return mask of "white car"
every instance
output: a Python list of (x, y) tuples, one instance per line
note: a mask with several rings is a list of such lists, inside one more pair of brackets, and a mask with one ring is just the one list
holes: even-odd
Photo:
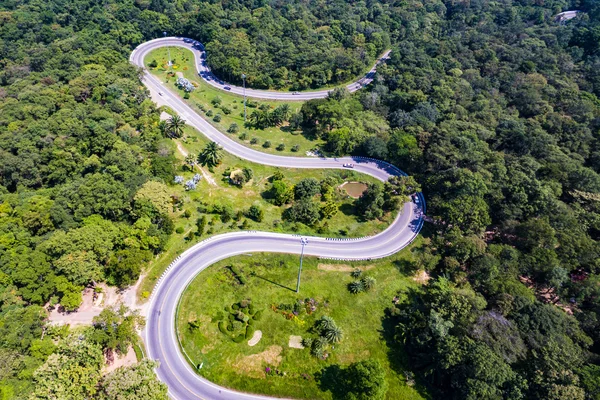
[(354, 168), (354, 164), (349, 163), (345, 163), (344, 165), (343, 163), (343, 167), (348, 168)]
[(296, 91), (297, 92), (293, 92), (292, 95), (299, 95), (300, 93)]

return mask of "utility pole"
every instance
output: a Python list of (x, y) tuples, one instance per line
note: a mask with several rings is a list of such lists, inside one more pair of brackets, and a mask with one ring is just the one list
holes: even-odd
[(245, 81), (246, 75), (244, 74), (242, 74), (243, 84), (243, 88), (244, 106), (244, 121), (245, 123), (247, 118), (246, 113), (246, 94)]
[[(168, 66), (170, 67), (172, 66), (170, 52), (170, 47), (167, 47), (168, 51)], [(167, 33), (165, 30), (163, 33), (164, 37), (168, 36), (167, 35)]]
[(298, 274), (297, 283), (296, 293), (299, 293), (300, 283), (302, 267), (303, 258), (304, 248), (308, 243), (308, 239), (306, 238), (301, 238), (301, 244), (302, 248), (301, 253), (300, 262)]

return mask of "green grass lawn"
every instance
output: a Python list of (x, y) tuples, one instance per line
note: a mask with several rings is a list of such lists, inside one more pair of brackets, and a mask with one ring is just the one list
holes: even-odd
[[(370, 359), (377, 359), (386, 368), (389, 388), (387, 399), (420, 399), (426, 396), (421, 387), (407, 385), (403, 372), (408, 369), (402, 348), (390, 348), (387, 343), (394, 329), (386, 323), (384, 310), (391, 305), (394, 298), (419, 285), (403, 270), (412, 253), (407, 249), (393, 257), (378, 261), (344, 263), (313, 258), (304, 258), (300, 294), (294, 293), (299, 256), (285, 255), (257, 254), (234, 257), (217, 263), (198, 275), (185, 292), (181, 300), (177, 324), (183, 346), (195, 365), (204, 364), (199, 374), (218, 384), (243, 391), (286, 397), (310, 399), (332, 399), (332, 394), (320, 388), (319, 372), (328, 366), (339, 365), (344, 367), (353, 362)], [(227, 321), (228, 314), (224, 309), (245, 299), (250, 299), (255, 313), (262, 309), (262, 318), (251, 325), (262, 332), (262, 339), (252, 348), (245, 340), (238, 344), (218, 329), (218, 318)], [(309, 349), (297, 349), (288, 347), (290, 335), (317, 337), (311, 331), (314, 321), (322, 315), (331, 316), (343, 332), (343, 339), (330, 350), (328, 358), (324, 360), (312, 356)], [(280, 309), (282, 303), (291, 304), (311, 297), (319, 303), (313, 314), (302, 312), (291, 321), (273, 308)], [(376, 278), (376, 284), (371, 291), (354, 295), (346, 288), (353, 279), (348, 271), (358, 267), (365, 270), (362, 275)], [(233, 266), (246, 278), (246, 284), (241, 284), (229, 267)], [(280, 371), (278, 375), (266, 375), (265, 367)], [(416, 245), (424, 239), (418, 238)]]
[[(148, 266), (145, 279), (139, 289), (138, 295), (142, 299), (147, 297), (159, 276), (175, 257), (197, 242), (211, 235), (240, 230), (245, 220), (247, 225), (245, 229), (336, 237), (361, 237), (375, 234), (386, 229), (393, 220), (395, 214), (388, 214), (382, 220), (362, 221), (354, 214), (353, 200), (342, 190), (338, 190), (337, 201), (341, 208), (334, 217), (328, 220), (325, 226), (321, 223), (318, 227), (311, 227), (298, 223), (290, 223), (282, 220), (282, 213), (286, 206), (281, 207), (271, 204), (262, 195), (271, 185), (269, 178), (279, 169), (246, 161), (225, 152), (222, 163), (211, 172), (204, 168), (216, 182), (216, 186), (210, 185), (205, 179), (201, 179), (195, 191), (185, 191), (182, 185), (170, 185), (171, 192), (183, 200), (183, 206), (172, 214), (176, 228), (183, 228), (182, 234), (174, 232), (164, 252)], [(203, 214), (197, 209), (204, 204), (210, 206), (215, 204), (228, 205), (236, 211), (244, 211), (254, 204), (260, 206), (264, 211), (264, 218), (262, 222), (256, 222), (244, 217), (237, 221), (222, 222), (217, 214), (205, 214), (209, 222), (204, 235), (187, 238), (189, 233), (196, 231), (196, 220)], [(341, 184), (346, 181), (375, 182), (375, 178), (349, 170), (320, 170), (280, 169), (288, 183), (294, 184), (304, 178), (311, 177), (321, 180), (327, 177), (333, 177)], [(186, 126), (184, 137), (179, 141), (188, 152), (197, 155), (209, 141), (193, 128)], [(242, 187), (235, 186), (229, 183), (228, 175), (223, 175), (227, 169), (242, 169), (246, 167), (251, 168), (254, 178)], [(185, 165), (183, 156), (176, 150), (175, 155), (181, 160), (178, 173), (188, 180), (198, 171), (193, 172)], [(174, 148), (176, 143), (169, 142)], [(189, 217), (184, 216), (187, 210)]]
[[(179, 47), (170, 47), (171, 57), (174, 61), (173, 72), (181, 72), (185, 78), (197, 84), (197, 88), (190, 94), (190, 98), (186, 100), (191, 107), (221, 131), (225, 133), (232, 123), (236, 123), (239, 127), (239, 132), (230, 135), (234, 140), (260, 151), (288, 155), (303, 156), (308, 151), (321, 145), (324, 141), (305, 137), (299, 132), (291, 132), (288, 126), (273, 127), (265, 129), (257, 129), (244, 126), (243, 109), (243, 97), (215, 88), (208, 84), (198, 76), (195, 67), (193, 55), (190, 50)], [(165, 83), (169, 89), (183, 97), (184, 92), (175, 86), (176, 77), (172, 78), (167, 78), (168, 66), (167, 48), (159, 48), (149, 53), (144, 60), (147, 69)], [(252, 99), (257, 105), (264, 104), (274, 107), (285, 103), (289, 104), (294, 113), (300, 109), (302, 103)], [(215, 107), (211, 102), (216, 98), (221, 98), (221, 107)], [(223, 117), (219, 123), (212, 120), (217, 113)], [(151, 68), (147, 65), (154, 60), (159, 64), (156, 68)], [(272, 146), (266, 149), (261, 145), (266, 141), (270, 141)], [(285, 149), (280, 151), (276, 149), (279, 144), (285, 144)], [(225, 114), (222, 110), (223, 106), (230, 110), (231, 114)], [(249, 116), (255, 108), (247, 107), (247, 115)], [(294, 145), (299, 146), (299, 151), (295, 152), (291, 151)], [(255, 144), (249, 144), (254, 137), (259, 141)], [(210, 110), (213, 116), (206, 115)]]

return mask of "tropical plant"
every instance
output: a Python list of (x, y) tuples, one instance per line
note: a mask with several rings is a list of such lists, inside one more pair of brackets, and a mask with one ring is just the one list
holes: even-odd
[(354, 278), (359, 278), (362, 274), (362, 270), (361, 270), (358, 268), (357, 268), (351, 272), (351, 276)]
[(166, 132), (169, 137), (174, 138), (180, 138), (183, 134), (183, 129), (185, 125), (185, 121), (178, 115), (174, 115), (167, 121), (166, 128)]
[(315, 329), (320, 332), (337, 327), (335, 322), (331, 317), (324, 315), (319, 318), (315, 323)]
[(357, 294), (363, 292), (365, 289), (364, 283), (362, 281), (358, 280), (350, 283), (348, 286), (349, 291), (353, 294)]
[(207, 166), (211, 169), (216, 166), (220, 163), (223, 156), (223, 152), (221, 147), (215, 142), (209, 142), (205, 147), (199, 155), (198, 160), (203, 166)]
[(361, 281), (363, 285), (365, 290), (367, 291), (373, 288), (376, 282), (376, 279), (370, 276), (367, 276), (363, 278), (362, 277)]
[(335, 343), (340, 342), (343, 336), (343, 332), (342, 331), (339, 327), (335, 326), (332, 327), (327, 329), (323, 331), (321, 336), (325, 338), (329, 343)]

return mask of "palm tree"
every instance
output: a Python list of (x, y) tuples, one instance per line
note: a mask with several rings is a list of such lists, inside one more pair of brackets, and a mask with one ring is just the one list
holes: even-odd
[(286, 121), (291, 117), (291, 108), (289, 104), (283, 104), (279, 106), (275, 109), (279, 109), (280, 114), (283, 120)]
[(198, 157), (198, 161), (204, 166), (208, 166), (210, 170), (215, 166), (217, 166), (221, 161), (223, 154), (222, 148), (215, 142), (209, 142), (206, 146), (202, 151)]
[(167, 125), (167, 133), (170, 137), (175, 138), (179, 138), (182, 136), (183, 132), (183, 128), (185, 124), (185, 120), (184, 120), (178, 115), (174, 115), (168, 120)]
[(370, 276), (366, 276), (361, 280), (366, 291), (371, 289), (375, 286), (376, 280), (376, 279)]
[(192, 170), (196, 161), (196, 156), (190, 153), (185, 158), (185, 163), (189, 165)]

